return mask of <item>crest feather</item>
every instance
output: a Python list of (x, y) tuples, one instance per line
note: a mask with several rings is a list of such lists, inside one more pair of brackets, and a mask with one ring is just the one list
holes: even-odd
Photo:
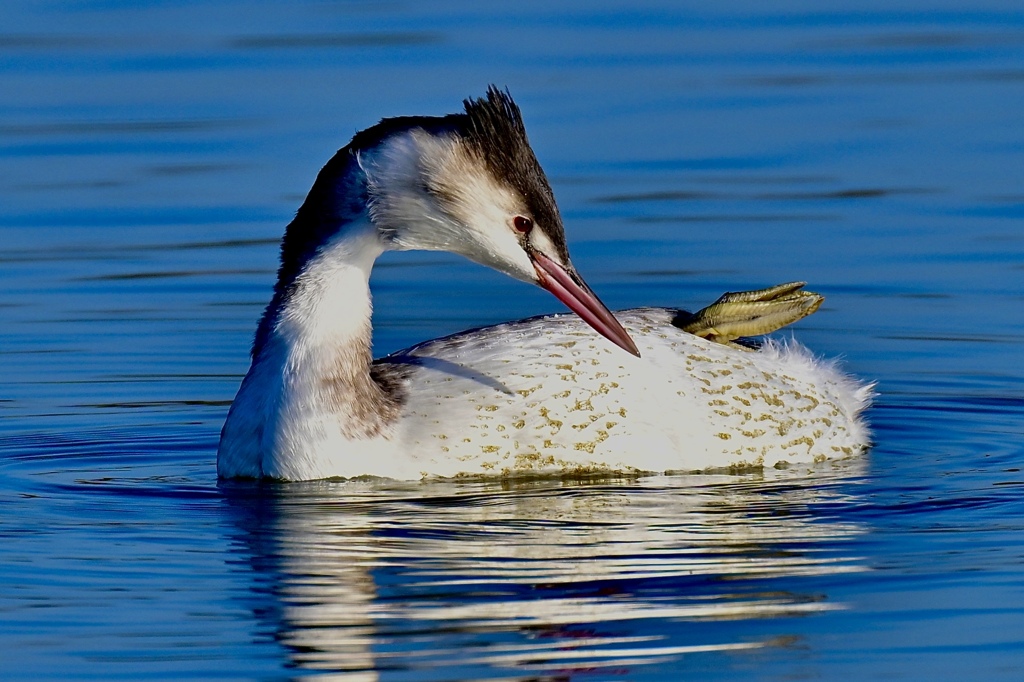
[(468, 148), (480, 158), (495, 177), (508, 183), (519, 193), (528, 207), (536, 224), (547, 234), (565, 263), (569, 262), (562, 223), (552, 189), (530, 145), (520, 110), (507, 90), (501, 90), (492, 84), (487, 91), (486, 98), (464, 99), (466, 121), (463, 136)]

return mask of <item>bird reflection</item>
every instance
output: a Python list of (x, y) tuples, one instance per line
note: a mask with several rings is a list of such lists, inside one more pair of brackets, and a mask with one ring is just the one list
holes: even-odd
[(693, 655), (725, 655), (783, 644), (785, 639), (743, 625), (763, 619), (813, 614), (843, 607), (823, 594), (817, 577), (865, 570), (861, 560), (849, 554), (853, 539), (865, 531), (858, 523), (843, 520), (842, 508), (853, 503), (848, 480), (859, 475), (857, 462), (806, 478), (795, 472), (770, 472), (773, 476), (678, 476), (635, 480), (401, 483), (377, 481), (315, 482), (303, 484), (224, 484), (222, 489), (234, 523), (239, 568), (253, 576), (247, 604), (263, 631), (284, 645), (290, 669), (311, 674), (335, 673), (342, 679), (440, 678), (568, 679), (583, 671), (621, 674)]

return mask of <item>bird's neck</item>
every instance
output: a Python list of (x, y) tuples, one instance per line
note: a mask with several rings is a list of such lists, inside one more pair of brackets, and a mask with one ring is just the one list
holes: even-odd
[(368, 279), (375, 260), (385, 249), (377, 230), (364, 212), (346, 219), (332, 236), (321, 244), (289, 280), (284, 282), (285, 264), (274, 300), (264, 316), (254, 349), (253, 367), (265, 367), (266, 374), (279, 380), (275, 397), (276, 411), (300, 423), (316, 423), (325, 418), (331, 419), (347, 438), (361, 438), (379, 434), (394, 415), (394, 401), (371, 374), (372, 305)]
[(372, 303), (369, 287), (369, 277), (375, 260), (384, 250), (373, 225), (364, 216), (347, 223), (310, 258), (291, 284), (276, 310), (267, 314), (274, 317), (271, 334), (291, 349), (292, 363), (345, 364), (367, 373), (370, 357)]
[[(388, 396), (371, 374), (372, 305), (369, 279), (374, 262), (383, 251), (376, 229), (365, 217), (349, 222), (308, 261), (296, 278), (279, 308), (271, 312), (273, 319), (269, 342), (261, 350), (283, 376), (281, 400), (299, 410), (309, 410), (337, 419), (353, 438), (376, 432), (394, 415)], [(254, 364), (264, 359), (254, 356)]]

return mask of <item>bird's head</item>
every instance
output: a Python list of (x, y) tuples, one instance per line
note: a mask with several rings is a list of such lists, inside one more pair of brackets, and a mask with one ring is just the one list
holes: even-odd
[(350, 146), (366, 176), (369, 215), (389, 248), (451, 251), (521, 280), (543, 286), (609, 340), (637, 356), (636, 346), (623, 328), (580, 277), (570, 261), (562, 222), (550, 185), (528, 141), (520, 110), (508, 94), (492, 86), (484, 98), (465, 101), (465, 112), (437, 118), (409, 118), (387, 119), (366, 133), (358, 134)]

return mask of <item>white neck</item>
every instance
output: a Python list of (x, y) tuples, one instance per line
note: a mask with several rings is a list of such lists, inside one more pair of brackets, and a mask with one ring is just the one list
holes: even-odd
[[(309, 259), (272, 316), (268, 338), (259, 348), (250, 371), (239, 392), (226, 425), (221, 454), (222, 463), (246, 474), (284, 478), (311, 477), (324, 463), (324, 453), (344, 454), (345, 442), (385, 435), (398, 410), (398, 403), (371, 377), (371, 300), (368, 281), (374, 261), (385, 249), (376, 229), (364, 215), (346, 224)], [(248, 458), (244, 465), (231, 461), (237, 445), (237, 456)], [(223, 451), (227, 442), (231, 451)], [(257, 452), (259, 460), (250, 460)]]
[(372, 305), (368, 282), (373, 263), (385, 248), (378, 237), (376, 228), (364, 217), (347, 224), (312, 257), (293, 284), (289, 295), (280, 308), (273, 329), (273, 337), (287, 345), (293, 370), (313, 362), (323, 368), (323, 364), (354, 360), (369, 351)]
[(386, 396), (370, 375), (372, 327), (371, 323), (372, 305), (368, 279), (374, 262), (384, 249), (376, 228), (365, 216), (347, 224), (319, 250), (296, 279), (291, 292), (278, 314), (271, 345), (283, 351), (284, 401), (293, 403), (286, 411), (317, 412), (337, 420), (345, 437), (356, 438), (377, 435), (391, 415)]

